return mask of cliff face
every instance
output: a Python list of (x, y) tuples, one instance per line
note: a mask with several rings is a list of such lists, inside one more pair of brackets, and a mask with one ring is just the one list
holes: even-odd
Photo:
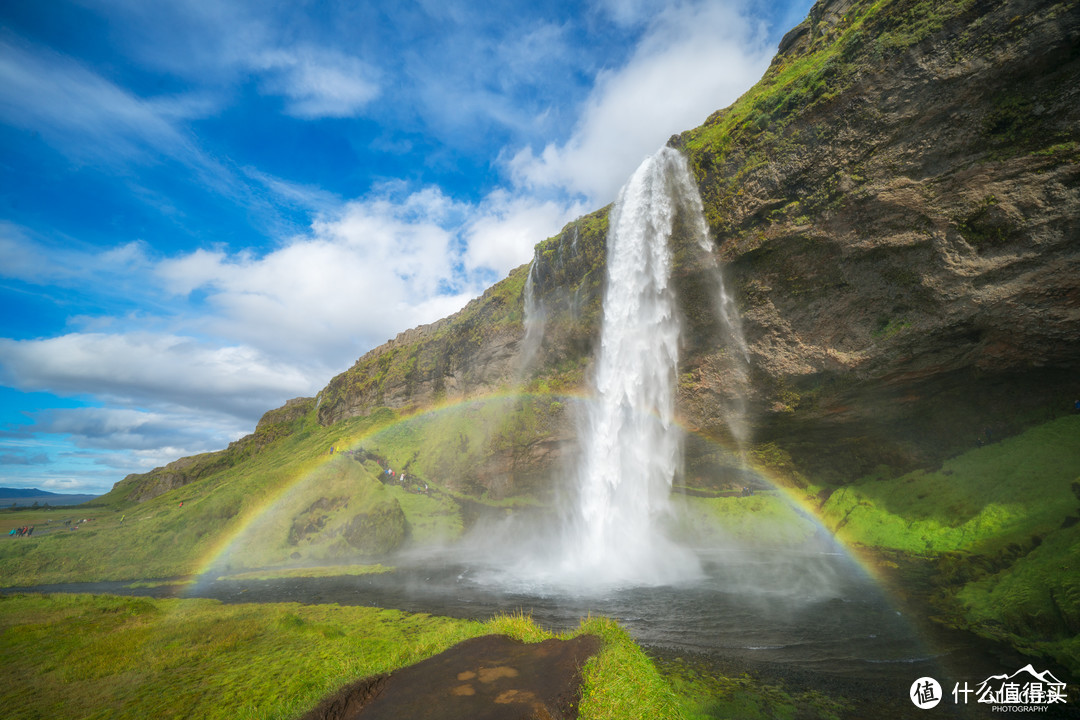
[[(922, 3), (900, 0), (879, 5), (841, 0), (816, 4), (807, 21), (788, 34), (762, 82), (730, 108), (673, 141), (687, 152), (698, 176), (713, 237), (736, 285), (754, 371), (752, 413), (759, 441), (774, 441), (818, 474), (852, 476), (883, 462), (900, 466), (928, 462), (972, 444), (985, 427), (1000, 433), (1055, 408), (1064, 413), (1079, 389), (1075, 371), (1080, 361), (1080, 288), (1075, 275), (1080, 263), (1080, 19), (1077, 3), (987, 2)], [(683, 387), (682, 401), (689, 417), (709, 433), (723, 435), (722, 421), (710, 414), (711, 396), (722, 391), (706, 372), (718, 351), (706, 348), (687, 361), (696, 381)]]
[[(746, 419), (759, 458), (823, 479), (847, 480), (885, 464), (897, 470), (934, 463), (990, 432), (999, 436), (1072, 406), (1080, 386), (1080, 2), (941, 0), (823, 0), (781, 42), (780, 51), (762, 80), (733, 105), (670, 142), (687, 155), (699, 184), (712, 237), (740, 310), (752, 365)], [(385, 407), (405, 412), (513, 388), (542, 395), (585, 389), (601, 318), (607, 209), (570, 223), (559, 235), (539, 244), (532, 266), (522, 266), (451, 318), (406, 332), (362, 357), (305, 406), (323, 427)], [(687, 337), (680, 370), (679, 413), (705, 439), (724, 441), (729, 432), (724, 410), (735, 391), (701, 268), (681, 262), (675, 278)], [(507, 495), (529, 488), (574, 447), (570, 414), (544, 408), (546, 421), (526, 442), (498, 429), (466, 486)], [(690, 438), (688, 483), (710, 450)], [(203, 475), (225, 460), (212, 454), (198, 464)], [(162, 488), (167, 468), (150, 473)], [(244, 453), (261, 445), (245, 438)]]

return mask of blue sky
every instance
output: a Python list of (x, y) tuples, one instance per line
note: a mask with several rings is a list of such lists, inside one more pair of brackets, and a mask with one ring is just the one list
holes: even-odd
[(729, 104), (761, 77), (782, 34), (806, 16), (810, 1), (718, 0), (713, 2), (638, 0), (579, 2), (255, 2), (220, 0), (4, 0), (0, 19), (0, 485), (66, 492), (105, 492), (118, 480), (190, 454), (217, 449), (251, 431), (261, 414), (295, 396), (312, 395), (365, 352), (408, 328), (446, 316), (532, 256), (532, 247), (578, 215), (608, 204), (637, 164), (675, 133), (698, 125), (713, 111)]

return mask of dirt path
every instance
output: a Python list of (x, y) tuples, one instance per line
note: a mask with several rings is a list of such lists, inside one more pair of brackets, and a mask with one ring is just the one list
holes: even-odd
[(524, 644), (500, 635), (490, 635), (467, 640), (438, 655), (390, 674), (363, 679), (343, 688), (306, 715), (303, 720), (399, 720), (406, 717), (415, 720), (570, 720), (577, 717), (577, 704), (580, 697), (581, 669), (587, 659), (599, 650), (599, 638), (586, 634), (565, 642), (553, 639), (535, 644)]

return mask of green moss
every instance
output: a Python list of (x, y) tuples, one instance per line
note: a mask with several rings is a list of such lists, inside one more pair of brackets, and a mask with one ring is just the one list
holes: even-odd
[(866, 545), (922, 553), (961, 550), (992, 553), (1011, 543), (1027, 541), (1032, 535), (1045, 534), (1059, 525), (1078, 503), (1070, 485), (1080, 474), (1080, 446), (1074, 440), (1080, 428), (1080, 417), (1068, 417), (1034, 428), (1017, 437), (970, 451), (947, 462), (935, 472), (918, 471), (891, 479), (856, 483), (836, 490), (822, 509), (827, 523), (844, 539)]
[(771, 720), (779, 718), (798, 718), (802, 720), (835, 720), (850, 716), (851, 705), (844, 700), (830, 697), (816, 691), (792, 692), (779, 685), (763, 683), (745, 674), (737, 678), (718, 676), (680, 658), (659, 663), (659, 669), (679, 697), (683, 716), (689, 720), (716, 718), (738, 718), (742, 720)]
[(917, 471), (896, 477), (876, 476), (835, 490), (821, 509), (824, 521), (846, 542), (937, 558), (937, 581), (942, 587), (939, 600), (954, 623), (1030, 652), (1050, 655), (1075, 671), (1080, 670), (1075, 639), (1080, 629), (1080, 487), (1080, 416), (1071, 416), (1038, 426), (1018, 436), (953, 457), (935, 472)]
[(985, 197), (965, 216), (957, 219), (957, 228), (963, 238), (977, 250), (981, 250), (1006, 243), (1016, 234), (1016, 229), (1004, 214), (998, 210), (999, 200), (992, 194)]
[(903, 318), (890, 318), (882, 316), (877, 321), (875, 330), (871, 333), (871, 337), (876, 340), (885, 340), (894, 336), (911, 327), (911, 323)]

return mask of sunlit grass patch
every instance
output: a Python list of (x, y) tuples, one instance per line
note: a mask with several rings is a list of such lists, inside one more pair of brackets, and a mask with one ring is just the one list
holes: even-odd
[(985, 553), (1053, 531), (1080, 503), (1072, 487), (1080, 475), (1080, 417), (1066, 417), (1032, 429), (1016, 437), (973, 450), (947, 461), (934, 472), (917, 471), (892, 479), (862, 481), (837, 489), (823, 507), (824, 520), (843, 539), (865, 545), (929, 554), (960, 550)]
[[(0, 685), (0, 702), (5, 718), (79, 717), (90, 718), (292, 718), (315, 706), (320, 699), (351, 681), (414, 663), (472, 637), (496, 632), (529, 643), (556, 637), (522, 612), (497, 616), (484, 623), (372, 608), (287, 603), (230, 605), (203, 599), (156, 599), (89, 595), (0, 595), (0, 663), (6, 682)], [(585, 665), (580, 717), (584, 720), (694, 717), (684, 715), (675, 693), (648, 656), (613, 620), (587, 617), (576, 630), (558, 636), (566, 639), (585, 632), (601, 637), (601, 651)]]
[(983, 635), (1010, 642), (1021, 648), (1050, 656), (1076, 673), (1080, 673), (1080, 524), (1050, 534), (1040, 545), (1007, 568), (967, 584), (956, 593), (956, 601), (964, 608), (966, 621)]
[(76, 595), (0, 597), (0, 626), (4, 639), (0, 651), (5, 683), (0, 684), (0, 705), (9, 718), (74, 717), (144, 718), (198, 717), (207, 718), (289, 718), (316, 704), (321, 697), (354, 678), (385, 672), (442, 651), (460, 641), (487, 632), (482, 623), (370, 608), (286, 604), (226, 605), (210, 600), (164, 600)]
[(897, 550), (936, 558), (941, 587), (939, 601), (951, 623), (1029, 652), (1049, 655), (1075, 672), (1080, 672), (1080, 514), (1080, 417), (1072, 416), (1044, 424), (1015, 437), (965, 453), (932, 472), (917, 471), (894, 479), (868, 479), (836, 490), (822, 509), (825, 521), (844, 540), (875, 548)]
[(582, 631), (598, 635), (601, 639), (601, 652), (586, 664), (582, 697), (579, 707), (579, 715), (584, 720), (652, 720), (656, 718), (681, 718), (682, 713), (675, 693), (660, 674), (652, 660), (637, 646), (627, 632), (618, 626), (615, 621), (605, 618), (594, 617), (583, 620)]

